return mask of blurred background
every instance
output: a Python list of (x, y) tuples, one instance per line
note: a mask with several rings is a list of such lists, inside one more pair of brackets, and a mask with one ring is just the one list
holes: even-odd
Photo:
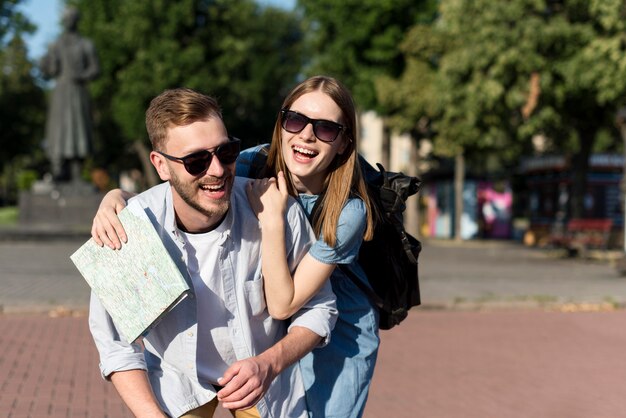
[(100, 63), (100, 76), (88, 85), (93, 107), (95, 150), (82, 167), (81, 178), (103, 192), (115, 186), (138, 192), (159, 181), (147, 158), (150, 148), (144, 124), (144, 113), (151, 98), (167, 88), (185, 86), (214, 95), (221, 103), (228, 131), (249, 146), (269, 141), (275, 117), (285, 94), (300, 80), (317, 73), (335, 76), (352, 90), (360, 115), (361, 152), (371, 163), (381, 162), (387, 169), (420, 176), (424, 183), (418, 198), (410, 199), (406, 217), (407, 229), (418, 236), (461, 240), (500, 239), (520, 241), (532, 246), (549, 246), (561, 241), (564, 232), (581, 226), (591, 234), (584, 243), (607, 250), (624, 247), (623, 173), (626, 127), (626, 2), (619, 0), (510, 0), (505, 2), (448, 0), (173, 0), (0, 0), (0, 225), (19, 225), (20, 197), (49, 176), (50, 164), (46, 157), (45, 119), (54, 80), (44, 80), (39, 63), (47, 48), (61, 32), (60, 16), (68, 4), (80, 9), (79, 33), (94, 42)]

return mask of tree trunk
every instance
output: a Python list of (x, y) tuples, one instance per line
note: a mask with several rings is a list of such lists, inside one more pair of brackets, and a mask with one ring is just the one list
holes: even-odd
[[(408, 198), (406, 203), (405, 230), (416, 237), (419, 237), (419, 193), (416, 195)], [(410, 163), (407, 169), (407, 174), (413, 176), (418, 176), (418, 144), (416, 138), (411, 138), (410, 144)]]
[(150, 150), (146, 146), (142, 140), (133, 141), (132, 148), (137, 154), (139, 158), (142, 165), (144, 174), (148, 188), (158, 184), (159, 181), (154, 167), (150, 161)]
[(386, 168), (391, 168), (390, 166), (391, 140), (391, 132), (389, 128), (385, 122), (383, 128), (383, 132), (381, 156), (381, 164)]
[(622, 243), (623, 249), (626, 254), (626, 123), (621, 123), (620, 130), (621, 135), (623, 142), (623, 161), (621, 186), (622, 196), (623, 222), (622, 235), (623, 233)]
[(570, 205), (570, 210), (571, 218), (579, 218), (583, 217), (585, 212), (584, 203), (585, 197), (587, 190), (587, 177), (589, 169), (589, 163), (595, 132), (579, 132), (580, 136), (580, 148), (578, 152), (573, 155), (571, 164), (572, 176), (572, 187)]
[(463, 152), (461, 149), (455, 157), (454, 187), (455, 206), (454, 217), (454, 237), (455, 241), (462, 241), (461, 228), (461, 221), (464, 207), (463, 202), (463, 192), (465, 176), (465, 162)]

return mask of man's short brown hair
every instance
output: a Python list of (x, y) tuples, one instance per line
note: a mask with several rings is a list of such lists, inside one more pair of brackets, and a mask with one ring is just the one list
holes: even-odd
[(167, 130), (174, 126), (184, 126), (199, 121), (207, 120), (213, 117), (222, 118), (221, 110), (216, 100), (209, 96), (187, 88), (178, 88), (166, 90), (152, 100), (146, 114), (146, 126), (153, 150), (164, 151), (167, 135)]

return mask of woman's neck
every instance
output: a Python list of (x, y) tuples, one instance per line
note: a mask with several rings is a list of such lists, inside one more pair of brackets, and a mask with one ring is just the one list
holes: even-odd
[(301, 178), (292, 175), (292, 182), (295, 188), (298, 193), (303, 194), (319, 195), (323, 191), (324, 187), (324, 179), (318, 177), (316, 178)]

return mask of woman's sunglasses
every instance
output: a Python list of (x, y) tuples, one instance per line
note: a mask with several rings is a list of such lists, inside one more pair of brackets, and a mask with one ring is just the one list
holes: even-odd
[(321, 119), (312, 119), (300, 113), (286, 109), (281, 109), (281, 124), (282, 128), (291, 133), (299, 133), (310, 123), (312, 124), (314, 135), (320, 140), (324, 142), (333, 142), (345, 127), (342, 125), (332, 121)]
[(231, 164), (235, 162), (240, 152), (240, 140), (233, 137), (229, 137), (229, 141), (219, 146), (213, 151), (205, 150), (193, 153), (183, 157), (176, 157), (157, 151), (160, 154), (170, 160), (183, 163), (186, 170), (191, 175), (196, 176), (205, 172), (209, 167), (214, 156), (223, 164)]

